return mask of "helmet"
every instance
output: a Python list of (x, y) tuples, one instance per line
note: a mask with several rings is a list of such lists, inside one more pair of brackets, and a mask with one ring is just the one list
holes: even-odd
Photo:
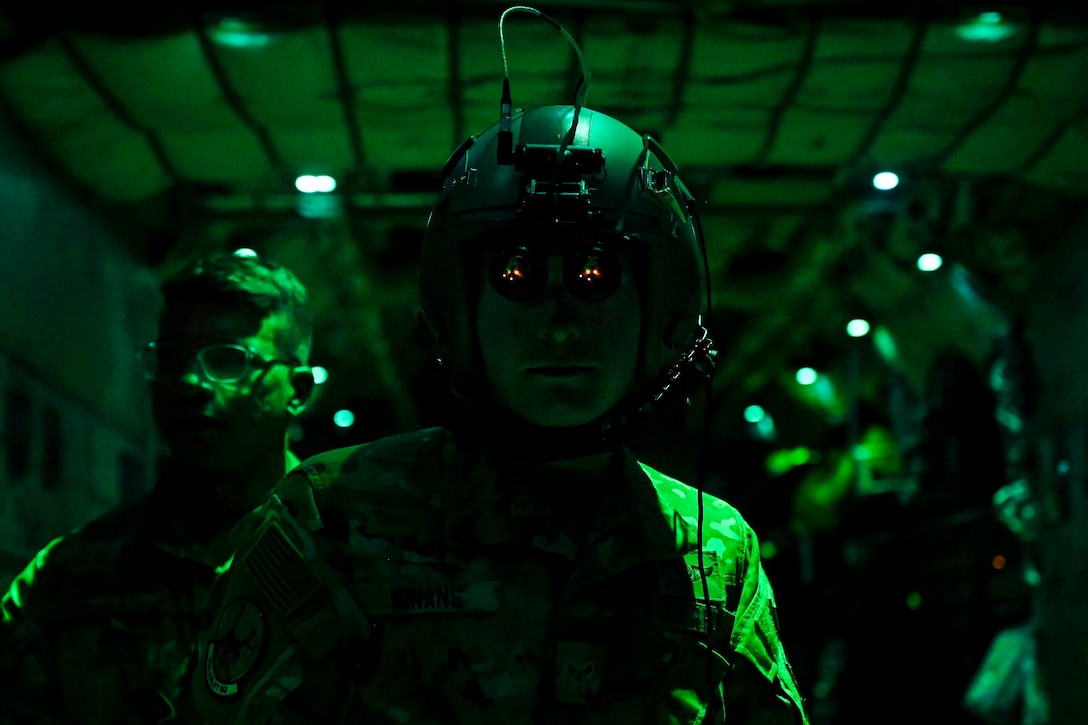
[(642, 324), (637, 374), (640, 386), (654, 379), (687, 348), (696, 329), (703, 296), (701, 266), (701, 234), (692, 198), (678, 178), (675, 166), (653, 138), (639, 134), (613, 117), (584, 107), (547, 106), (513, 114), (506, 130), (501, 122), (465, 142), (453, 153), (442, 171), (443, 182), (425, 231), (419, 274), (421, 315), (438, 342), (438, 354), (448, 369), (454, 391), (463, 396), (474, 396), (486, 387), (475, 327), (475, 306), (479, 292), (479, 253), (489, 240), (545, 235), (559, 245), (571, 237), (607, 236), (633, 248), (637, 262), (635, 273), (642, 302)]

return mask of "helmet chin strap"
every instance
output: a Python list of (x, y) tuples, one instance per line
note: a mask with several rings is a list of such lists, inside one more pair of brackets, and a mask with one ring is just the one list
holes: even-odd
[(690, 405), (692, 392), (701, 384), (709, 380), (713, 372), (717, 351), (700, 317), (696, 330), (696, 338), (686, 351), (671, 365), (664, 370), (653, 387), (630, 396), (615, 407), (597, 423), (602, 441), (620, 445), (625, 445), (635, 440), (645, 432), (657, 411), (683, 397), (685, 404)]

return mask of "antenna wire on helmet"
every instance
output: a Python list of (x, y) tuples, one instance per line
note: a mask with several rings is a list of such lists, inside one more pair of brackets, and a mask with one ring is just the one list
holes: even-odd
[[(585, 103), (590, 77), (590, 73), (582, 50), (577, 42), (563, 26), (543, 12), (529, 6), (518, 5), (510, 7), (503, 11), (498, 22), (500, 49), (503, 66), (503, 94), (501, 102), (500, 125), (500, 133), (511, 133), (512, 101), (509, 86), (509, 71), (503, 26), (507, 15), (513, 12), (523, 12), (535, 15), (544, 19), (560, 32), (574, 50), (579, 61), (581, 74), (575, 90), (573, 122), (571, 128), (572, 133), (577, 128), (580, 112)], [(504, 145), (500, 142), (500, 154)]]

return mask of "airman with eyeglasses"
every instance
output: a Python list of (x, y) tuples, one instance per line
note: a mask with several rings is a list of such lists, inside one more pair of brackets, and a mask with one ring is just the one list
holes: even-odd
[(232, 343), (215, 343), (204, 347), (194, 353), (171, 343), (149, 342), (141, 349), (139, 355), (146, 379), (155, 382), (168, 382), (177, 380), (198, 370), (206, 380), (215, 383), (237, 383), (255, 370), (263, 370), (275, 364), (293, 365), (293, 361), (282, 359), (262, 359), (259, 354), (247, 347)]
[(196, 633), (203, 625), (202, 607), (214, 578), (231, 560), (228, 534), (240, 517), (262, 500), (274, 482), (299, 462), (288, 446), (289, 422), (302, 411), (315, 384), (309, 360), (313, 327), (305, 288), (290, 270), (249, 253), (215, 255), (189, 264), (162, 284), (163, 303), (156, 338), (137, 353), (150, 384), (153, 419), (166, 451), (152, 492), (50, 543), (17, 578), (2, 602), (3, 625), (0, 629), (0, 720), (11, 722), (149, 723), (197, 721), (186, 674), (194, 667)]

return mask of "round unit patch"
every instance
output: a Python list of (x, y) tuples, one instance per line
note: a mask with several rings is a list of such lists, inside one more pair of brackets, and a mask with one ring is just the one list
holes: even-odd
[(231, 696), (238, 692), (238, 683), (253, 667), (261, 653), (265, 639), (265, 624), (263, 612), (252, 602), (246, 599), (239, 599), (230, 603), (221, 616), (217, 628), (209, 642), (205, 663), (206, 681), (211, 692), (218, 696)]

